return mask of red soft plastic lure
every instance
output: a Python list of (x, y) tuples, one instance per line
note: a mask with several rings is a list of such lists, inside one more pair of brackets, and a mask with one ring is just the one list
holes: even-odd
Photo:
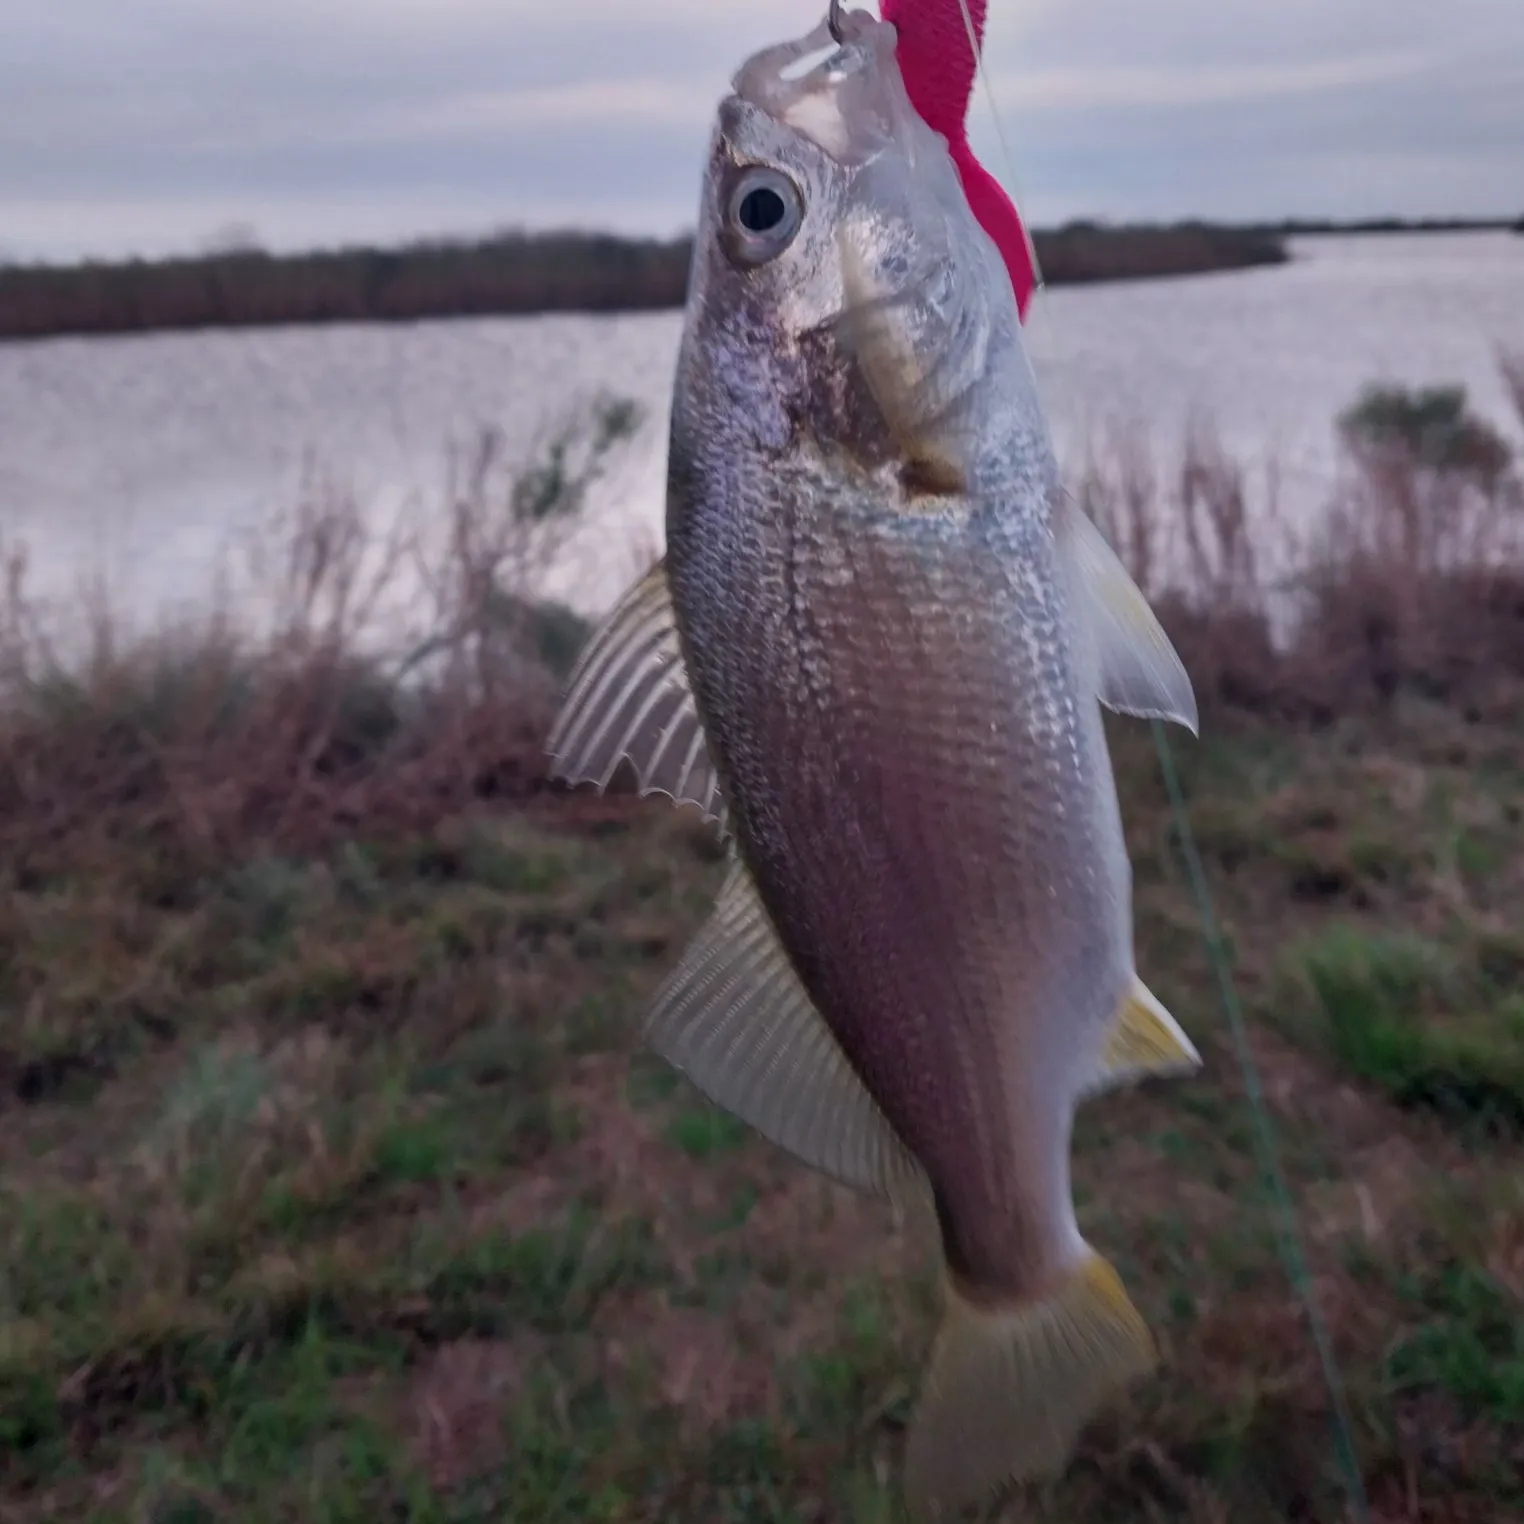
[[(976, 75), (976, 64), (963, 11), (964, 0), (881, 0), (881, 17), (898, 29), (897, 56), (910, 101), (927, 125), (945, 137), (974, 215), (999, 249), (1009, 272), (1021, 317), (1024, 322), (1036, 287), (1036, 273), (1021, 218), (1009, 195), (978, 161), (968, 141), (966, 120)], [(987, 0), (966, 0), (969, 18), (982, 47)]]

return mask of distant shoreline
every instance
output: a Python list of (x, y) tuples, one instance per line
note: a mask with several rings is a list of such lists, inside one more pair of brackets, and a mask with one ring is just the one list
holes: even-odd
[[(396, 248), (354, 248), (276, 255), (252, 248), (150, 261), (0, 266), (0, 340), (267, 326), (416, 321), (447, 318), (580, 312), (596, 315), (680, 308), (685, 297), (691, 238), (656, 240), (577, 232), (513, 233), (472, 241), (429, 241)], [(1491, 230), (1524, 227), (1505, 220), (1373, 220), (1345, 224), (1293, 219), (1265, 225), (1075, 223), (1033, 234), (1046, 283), (1055, 286), (1204, 274), (1285, 264), (1288, 238), (1329, 234)]]
[(1286, 237), (1321, 236), (1345, 236), (1369, 234), (1391, 234), (1511, 232), (1524, 234), (1524, 216), (1519, 217), (1402, 219), (1389, 217), (1340, 221), (1309, 219), (1287, 219), (1277, 222), (1238, 225), (1244, 230)]
[[(692, 239), (632, 239), (597, 233), (512, 233), (473, 242), (442, 240), (393, 249), (361, 248), (281, 255), (250, 249), (155, 261), (0, 267), (0, 340), (274, 325), (412, 321), (449, 318), (579, 312), (605, 314), (678, 308), (685, 298)], [(1196, 224), (1124, 227), (1077, 224), (1034, 235), (1048, 285), (1197, 274), (1285, 263), (1289, 256), (1283, 239), (1269, 233)]]

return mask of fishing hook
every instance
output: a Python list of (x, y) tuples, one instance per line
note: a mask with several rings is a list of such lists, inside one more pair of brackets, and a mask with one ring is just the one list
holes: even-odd
[(842, 0), (829, 0), (827, 19), (828, 30), (831, 37), (836, 44), (841, 45), (845, 43)]

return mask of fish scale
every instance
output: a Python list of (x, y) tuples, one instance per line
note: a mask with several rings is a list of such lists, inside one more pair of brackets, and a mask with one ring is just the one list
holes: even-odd
[[(723, 632), (693, 646), (689, 674), (733, 792), (740, 849), (789, 952), (849, 1058), (927, 1170), (964, 1273), (986, 1287), (1015, 1291), (1056, 1271), (1068, 1191), (1046, 1191), (1052, 1147), (1032, 1148), (1037, 1119), (1062, 1132), (1088, 1045), (1064, 1040), (1088, 1020), (1097, 1046), (1131, 977), (1125, 854), (1110, 853), (1109, 873), (1094, 872), (1102, 810), (1087, 801), (1112, 787), (1096, 708), (1088, 730), (1060, 682), (1062, 609), (1051, 580), (1003, 574), (1013, 556), (992, 551), (991, 540), (1018, 538), (997, 510), (933, 527), (927, 522), (791, 495), (753, 497), (736, 516), (746, 531), (732, 538), (703, 523), (675, 526), (666, 567), (678, 606), (710, 601), (726, 610)], [(815, 578), (813, 566), (845, 556), (852, 578)], [(794, 547), (792, 579), (768, 575)], [(895, 1012), (895, 1045), (883, 1043), (884, 1012)], [(810, 619), (801, 623), (785, 592), (790, 582)], [(1021, 563), (1042, 553), (1039, 527)]]
[(854, 12), (836, 51), (802, 72), (783, 69), (824, 46), (826, 28), (748, 59), (719, 108), (707, 158), (668, 440), (667, 552), (589, 642), (549, 740), (557, 777), (605, 786), (626, 760), (646, 790), (696, 805), (726, 835), (731, 866), (713, 915), (651, 1003), (645, 1037), (705, 1094), (803, 1161), (862, 1191), (932, 1204), (944, 1254), (944, 1311), (906, 1447), (905, 1492), (915, 1512), (931, 1518), (1017, 1479), (1060, 1468), (1082, 1424), (1113, 1391), (1152, 1366), (1153, 1342), (1114, 1270), (1079, 1234), (1070, 1187), (1070, 1137), (1079, 1102), (1140, 1075), (1190, 1072), (1200, 1056), (1133, 970), (1131, 878), (1100, 708), (1197, 725), (1190, 679), (1142, 596), (1096, 529), (1064, 493), (1001, 256), (972, 214), (946, 146), (911, 109), (895, 60), (893, 30)]

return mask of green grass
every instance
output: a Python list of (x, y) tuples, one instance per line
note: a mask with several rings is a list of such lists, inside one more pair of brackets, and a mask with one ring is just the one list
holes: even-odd
[(1429, 1107), (1467, 1128), (1489, 1132), (1524, 1130), (1524, 993), (1485, 977), (1474, 949), (1464, 942), (1452, 948), (1418, 938), (1364, 933), (1337, 927), (1299, 949), (1300, 963), (1314, 994), (1334, 1057), (1345, 1069), (1382, 1088), (1401, 1105)]
[[(188, 865), (152, 828), (50, 849), (48, 873), (0, 884), (0, 1516), (13, 1521), (330, 1521), (896, 1521), (898, 1455), (938, 1302), (928, 1233), (807, 1174), (715, 1108), (635, 1044), (642, 1006), (699, 924), (722, 871), (699, 833), (662, 804), (585, 815), (552, 800), (531, 810), (474, 811), (421, 828), (379, 825), (319, 850), (267, 846)], [(1384, 1516), (1501, 1522), (1524, 1517), (1524, 1204), (1518, 1131), (1524, 867), (1516, 738), (1426, 715), (1422, 724), (1263, 736), (1231, 729), (1179, 752), (1328, 1322), (1349, 1391), (1365, 1478)], [(1116, 1262), (1166, 1350), (1165, 1367), (1093, 1427), (1066, 1478), (1015, 1501), (1004, 1518), (1093, 1521), (1344, 1520), (1323, 1382), (1262, 1191), (1250, 1121), (1144, 726), (1112, 727), (1134, 861), (1140, 971), (1203, 1046), (1205, 1073), (1091, 1102), (1077, 1128), (1076, 1194), (1085, 1233)]]
[(1440, 1387), (1450, 1395), (1468, 1417), (1489, 1414), (1512, 1426), (1524, 1425), (1524, 1325), (1513, 1302), (1493, 1278), (1468, 1265), (1448, 1265), (1406, 1288), (1423, 1317), (1423, 1325), (1394, 1346), (1389, 1359), (1390, 1378), (1400, 1390)]
[(748, 1131), (737, 1119), (715, 1107), (696, 1105), (675, 1115), (664, 1130), (668, 1141), (692, 1159), (705, 1159), (739, 1148), (746, 1139)]

